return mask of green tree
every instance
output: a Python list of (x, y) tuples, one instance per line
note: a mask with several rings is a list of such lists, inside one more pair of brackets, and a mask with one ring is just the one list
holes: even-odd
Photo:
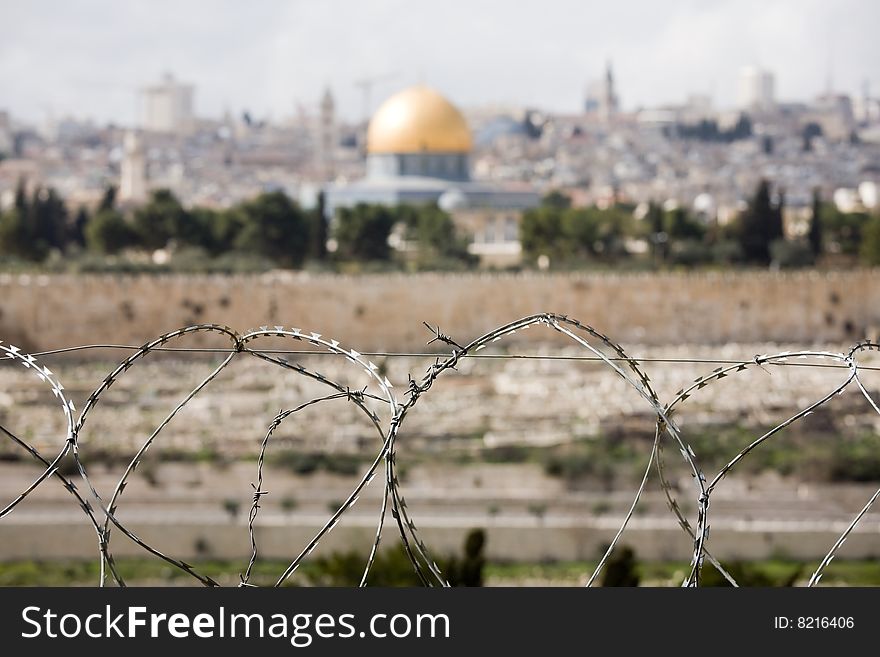
[(833, 204), (827, 203), (822, 205), (820, 214), (825, 247), (830, 251), (846, 255), (853, 256), (859, 253), (862, 240), (862, 232), (869, 220), (869, 216), (863, 212), (843, 213)]
[(0, 215), (0, 250), (5, 254), (27, 259), (37, 259), (34, 242), (28, 221), (30, 203), (27, 192), (26, 181), (20, 177), (16, 187), (14, 205), (6, 212)]
[(19, 212), (23, 214), (27, 212), (28, 202), (26, 182), (24, 178), (19, 178), (15, 193), (14, 206)]
[(14, 207), (0, 216), (0, 251), (5, 254), (19, 257), (24, 259), (33, 260), (41, 259), (41, 254), (36, 250), (32, 235), (27, 223), (27, 217), (18, 207)]
[(17, 185), (14, 206), (0, 217), (0, 248), (4, 253), (35, 261), (42, 261), (52, 249), (65, 250), (68, 240), (68, 214), (63, 202), (54, 190), (38, 187), (28, 196), (25, 181), (21, 179)]
[(742, 213), (738, 220), (739, 238), (745, 259), (750, 262), (768, 264), (771, 258), (770, 249), (770, 244), (774, 241), (783, 237), (782, 224), (782, 203), (774, 204), (771, 198), (771, 187), (768, 181), (762, 180), (759, 184), (755, 194), (749, 205), (748, 209)]
[(166, 247), (169, 241), (173, 239), (186, 244), (196, 245), (201, 236), (198, 231), (196, 223), (173, 193), (167, 189), (160, 189), (152, 192), (149, 201), (134, 212), (133, 226), (138, 236), (138, 240), (141, 245), (150, 250), (160, 249)]
[(625, 237), (636, 233), (631, 214), (625, 208), (615, 207), (603, 209), (597, 207), (560, 209), (552, 207), (539, 207), (525, 212), (520, 228), (520, 238), (524, 253), (531, 259), (543, 254), (562, 261), (587, 257), (600, 257), (609, 261), (624, 253), (623, 242)]
[(572, 205), (571, 197), (559, 190), (551, 190), (541, 198), (541, 206), (561, 210), (569, 209)]
[(520, 224), (520, 240), (523, 251), (529, 259), (534, 259), (541, 255), (546, 255), (552, 257), (561, 257), (560, 247), (563, 234), (562, 225), (562, 212), (558, 208), (546, 207), (538, 207), (525, 212)]
[(785, 194), (785, 190), (781, 189), (778, 192), (776, 201), (773, 205), (773, 209), (771, 215), (771, 219), (767, 227), (766, 234), (767, 239), (771, 245), (774, 241), (785, 239), (784, 224)]
[(316, 261), (322, 261), (326, 259), (327, 253), (326, 245), (328, 238), (328, 227), (326, 215), (326, 194), (322, 189), (318, 195), (316, 206), (308, 215), (309, 223), (309, 258)]
[(68, 221), (68, 215), (65, 205), (54, 189), (47, 189), (37, 188), (34, 192), (30, 207), (29, 218), (32, 234), (36, 249), (44, 256), (51, 249), (62, 251), (66, 248), (69, 230)]
[(653, 201), (648, 204), (648, 209), (645, 218), (645, 222), (648, 227), (650, 232), (649, 239), (652, 255), (655, 261), (661, 263), (666, 261), (669, 250), (669, 237), (666, 231), (666, 216), (661, 205)]
[(822, 202), (819, 188), (815, 188), (813, 191), (810, 223), (808, 235), (808, 239), (813, 255), (817, 258), (822, 255), (823, 249), (823, 236), (821, 212), (822, 210)]
[(203, 208), (194, 208), (192, 212), (197, 221), (201, 222), (207, 229), (208, 234), (206, 247), (211, 254), (216, 255), (234, 250), (239, 236), (248, 218), (239, 206), (221, 211), (216, 211)]
[(471, 529), (466, 536), (464, 543), (464, 553), (461, 560), (454, 558), (450, 559), (446, 569), (447, 578), (451, 586), (462, 587), (482, 587), (484, 583), (484, 570), (486, 562), (484, 551), (486, 540), (486, 532), (482, 529)]
[(796, 239), (790, 240), (781, 239), (773, 241), (770, 246), (771, 255), (774, 265), (783, 268), (790, 268), (807, 267), (812, 266), (815, 262), (815, 257), (808, 241), (804, 239)]
[(70, 243), (82, 248), (86, 247), (85, 233), (85, 229), (90, 219), (89, 211), (81, 205), (77, 210), (76, 214), (70, 228), (69, 239)]
[(701, 222), (695, 219), (683, 208), (676, 208), (666, 213), (663, 221), (664, 229), (670, 240), (687, 239), (703, 240), (707, 233), (705, 225)]
[(589, 209), (597, 227), (597, 238), (592, 248), (595, 253), (606, 260), (613, 260), (625, 254), (624, 241), (626, 237), (635, 235), (636, 231), (633, 218), (631, 212), (622, 206), (613, 206), (605, 209), (594, 207)]
[(85, 228), (85, 239), (87, 247), (91, 250), (106, 254), (115, 254), (135, 244), (138, 236), (119, 211), (111, 209), (105, 209), (97, 212), (89, 221)]
[(862, 239), (860, 247), (860, 256), (863, 263), (872, 266), (876, 266), (880, 265), (880, 214), (876, 214), (869, 219), (864, 227)]
[(390, 208), (380, 205), (359, 204), (352, 208), (339, 208), (334, 234), (338, 246), (337, 253), (343, 259), (368, 261), (373, 260), (388, 260), (390, 256), (390, 248), (388, 244), (388, 238), (396, 220), (395, 214)]
[(631, 547), (624, 545), (614, 550), (606, 563), (602, 578), (602, 587), (635, 587), (639, 585), (640, 579), (635, 552)]
[(437, 267), (446, 262), (472, 263), (474, 259), (467, 250), (467, 240), (458, 234), (452, 216), (433, 204), (418, 206), (403, 205), (396, 208), (397, 220), (404, 224), (406, 240), (415, 243), (417, 250), (417, 264), (422, 267)]
[(240, 215), (240, 226), (234, 242), (236, 248), (265, 256), (284, 266), (300, 266), (307, 253), (309, 241), (309, 230), (303, 211), (282, 191), (262, 193), (257, 197), (238, 206), (235, 211)]
[(100, 203), (99, 202), (98, 211), (107, 210), (112, 210), (116, 208), (117, 187), (112, 185), (106, 187)]
[(561, 242), (556, 250), (569, 256), (575, 255), (583, 257), (596, 255), (596, 246), (602, 235), (602, 213), (594, 208), (580, 208), (563, 211), (561, 218)]
[(27, 223), (28, 208), (29, 204), (25, 179), (20, 178), (16, 187), (14, 205), (8, 210), (0, 215), (0, 251), (7, 255), (11, 255), (31, 260), (34, 256), (32, 252), (33, 244)]
[(213, 254), (218, 252), (215, 243), (215, 225), (222, 212), (210, 207), (196, 206), (188, 210), (187, 228), (182, 236), (176, 238), (180, 243), (189, 246), (201, 248), (208, 252)]

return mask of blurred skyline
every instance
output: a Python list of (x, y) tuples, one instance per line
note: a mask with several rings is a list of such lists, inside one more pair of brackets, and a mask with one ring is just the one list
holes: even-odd
[(342, 118), (364, 119), (364, 94), (355, 81), (376, 76), (370, 110), (394, 90), (419, 81), (435, 86), (464, 108), (492, 104), (527, 106), (562, 112), (579, 112), (587, 83), (602, 76), (607, 60), (612, 62), (624, 110), (682, 101), (690, 94), (709, 94), (717, 106), (731, 106), (735, 101), (737, 72), (742, 65), (757, 64), (774, 72), (779, 100), (806, 100), (826, 90), (830, 80), (834, 90), (858, 95), (867, 81), (875, 94), (878, 86), (880, 3), (863, 0), (822, 1), (682, 0), (660, 3), (640, 0), (606, 3), (560, 0), (506, 2), (498, 0), (431, 2), (419, 0), (292, 2), (261, 0), (246, 5), (232, 0), (177, 2), (158, 0), (117, 3), (106, 0), (2, 2), (5, 34), (0, 43), (0, 107), (27, 121), (68, 115), (132, 125), (137, 119), (137, 89), (157, 81), (165, 71), (196, 86), (196, 113), (215, 118), (227, 110), (276, 119), (296, 113), (298, 104), (313, 111), (325, 86), (332, 88)]

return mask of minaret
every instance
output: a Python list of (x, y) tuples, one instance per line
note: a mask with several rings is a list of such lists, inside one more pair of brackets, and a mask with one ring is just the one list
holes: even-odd
[(608, 121), (613, 117), (617, 110), (617, 99), (614, 88), (614, 80), (610, 61), (608, 61), (606, 67), (606, 71), (600, 105), (600, 113), (601, 117), (604, 121)]
[(125, 135), (124, 144), (124, 154), (121, 166), (121, 176), (119, 192), (120, 202), (139, 203), (145, 201), (147, 196), (147, 182), (145, 152), (139, 135), (135, 131), (130, 131)]
[(319, 132), (317, 142), (317, 159), (322, 178), (326, 180), (332, 179), (335, 173), (334, 161), (337, 141), (335, 115), (335, 103), (331, 92), (328, 87), (324, 93), (320, 105), (320, 117)]

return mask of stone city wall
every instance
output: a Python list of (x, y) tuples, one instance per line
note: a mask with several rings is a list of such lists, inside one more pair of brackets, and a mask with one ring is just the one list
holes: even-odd
[[(422, 350), (428, 335), (422, 321), (436, 325), (462, 343), (501, 324), (538, 311), (560, 312), (588, 323), (622, 344), (714, 344), (732, 342), (845, 343), (876, 334), (880, 323), (880, 270), (860, 270), (846, 272), (775, 272), (624, 274), (394, 274), (351, 276), (284, 272), (259, 275), (0, 275), (0, 340), (34, 351), (80, 344), (107, 342), (140, 344), (160, 334), (193, 323), (223, 323), (240, 330), (266, 325), (292, 326), (325, 334), (359, 350)], [(551, 337), (546, 331), (517, 333), (517, 340)]]

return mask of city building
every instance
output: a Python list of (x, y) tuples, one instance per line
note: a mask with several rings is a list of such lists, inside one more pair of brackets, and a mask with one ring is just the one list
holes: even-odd
[(194, 85), (180, 83), (168, 72), (160, 83), (146, 87), (141, 90), (142, 112), (142, 127), (146, 130), (163, 133), (186, 134), (194, 128), (194, 114), (193, 107)]
[(123, 146), (123, 157), (120, 168), (119, 200), (124, 203), (140, 203), (146, 200), (147, 194), (147, 183), (145, 151), (139, 135), (132, 131), (125, 135)]
[(835, 140), (850, 139), (857, 127), (857, 123), (851, 98), (846, 94), (827, 92), (817, 97), (813, 104), (810, 119), (821, 127), (823, 135)]
[(0, 111), (0, 156), (4, 157), (8, 157), (12, 155), (14, 150), (14, 142), (11, 121), (8, 111)]
[(615, 88), (614, 78), (610, 61), (608, 61), (604, 77), (600, 80), (595, 81), (588, 86), (584, 107), (586, 113), (594, 114), (604, 121), (610, 120), (619, 110), (619, 100)]
[(747, 66), (740, 69), (738, 80), (737, 100), (738, 107), (743, 110), (752, 110), (765, 111), (773, 109), (775, 104), (775, 81), (773, 73), (755, 66)]
[(457, 108), (438, 92), (426, 86), (418, 85), (404, 90), (388, 98), (371, 118), (367, 134), (366, 177), (353, 183), (327, 185), (326, 192), (326, 216), (331, 221), (338, 207), (351, 207), (360, 203), (390, 205), (435, 203), (451, 214), (459, 230), (470, 237), (469, 251), (480, 257), (482, 264), (501, 266), (518, 263), (520, 259), (519, 225), (523, 211), (539, 205), (540, 195), (530, 186), (517, 186), (471, 180), (469, 156), (473, 148), (472, 134), (466, 120)]
[(336, 148), (339, 140), (335, 115), (335, 102), (329, 87), (325, 92), (321, 100), (318, 124), (318, 132), (316, 141), (317, 149), (317, 162), (321, 177), (325, 180), (331, 180), (335, 174)]

